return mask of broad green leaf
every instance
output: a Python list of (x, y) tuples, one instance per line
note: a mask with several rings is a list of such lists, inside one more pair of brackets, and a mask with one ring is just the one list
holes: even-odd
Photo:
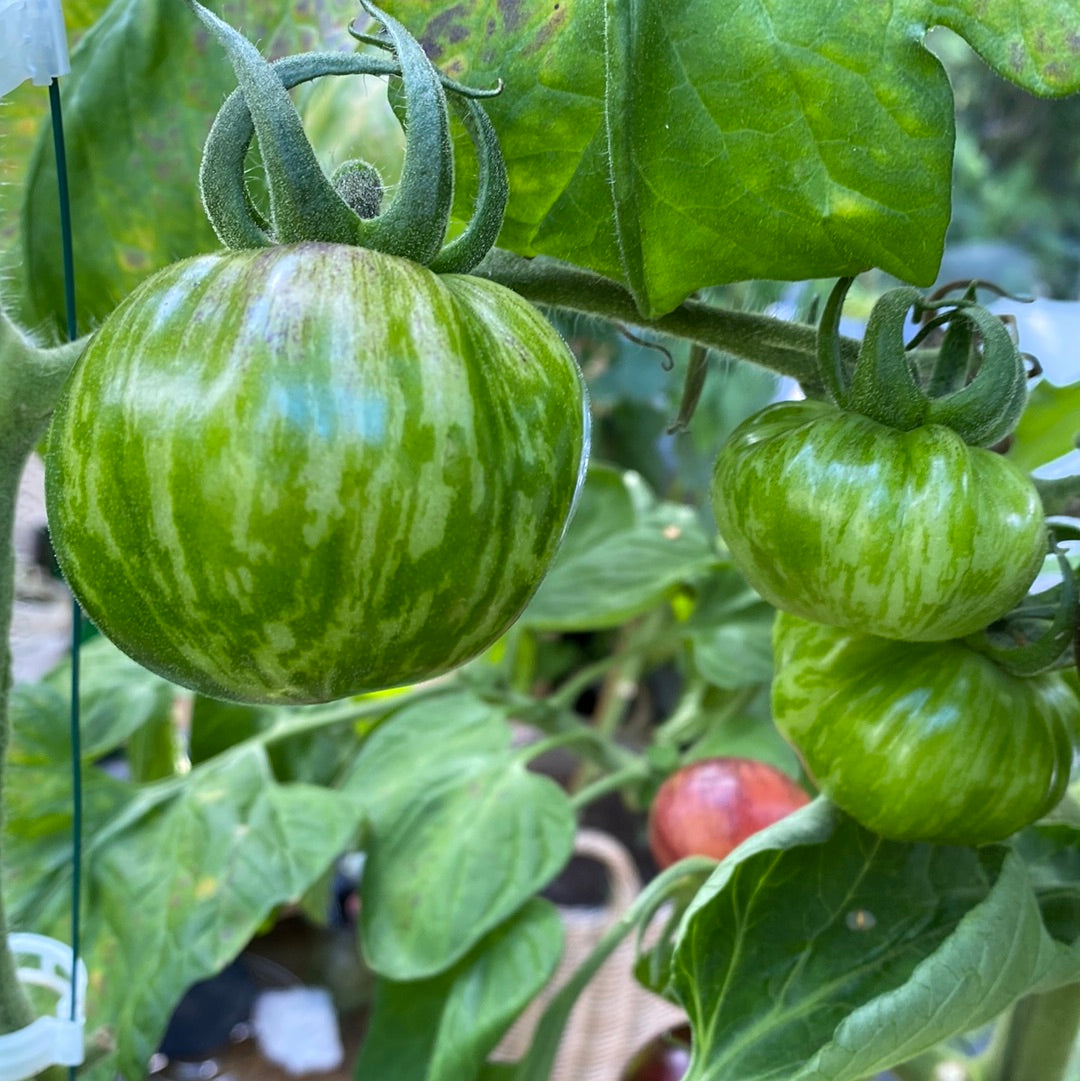
[(1076, 449), (1080, 431), (1080, 382), (1058, 388), (1043, 380), (1033, 389), (1008, 451), (1008, 457), (1023, 470), (1030, 471)]
[(671, 503), (659, 503), (642, 493), (640, 482), (634, 473), (619, 475), (605, 469), (590, 471), (579, 504), (553, 566), (522, 617), (524, 624), (543, 630), (584, 630), (613, 626), (641, 614), (664, 600), (674, 589), (707, 573), (715, 557), (699, 518), (691, 508)]
[(721, 864), (692, 905), (681, 928), (674, 961), (673, 988), (689, 1012), (696, 1040), (687, 1081), (739, 1077), (741, 1081), (856, 1081), (992, 1019), (1019, 996), (1077, 978), (1080, 947), (1053, 939), (1044, 923), (1031, 877), (1018, 854), (1002, 846), (968, 849), (887, 842), (871, 834), (821, 800), (755, 837)]
[(379, 980), (374, 1007), (355, 1070), (357, 1079), (378, 1078), (382, 1081), (472, 1081), (480, 1075), (486, 1057), (512, 1022), (552, 975), (562, 950), (563, 928), (556, 909), (549, 903), (535, 897), (508, 921), (487, 934), (451, 969), (429, 980), (406, 983)]
[(415, 980), (437, 975), (459, 960), (482, 936), (500, 924), (558, 872), (570, 856), (576, 824), (568, 799), (553, 780), (529, 771), (510, 745), (510, 730), (501, 711), (462, 693), (434, 698), (400, 710), (371, 735), (342, 786), (361, 802), (370, 825), (362, 890), (361, 941), (367, 961), (377, 973), (394, 980)]
[(188, 746), (192, 763), (204, 762), (251, 738), (265, 740), (276, 779), (282, 782), (298, 781), (334, 786), (355, 758), (368, 734), (392, 708), (393, 698), (407, 690), (388, 693), (383, 692), (316, 705), (294, 707), (240, 704), (194, 695)]
[(776, 611), (761, 599), (731, 567), (718, 565), (703, 587), (702, 595), (685, 628), (695, 668), (711, 683), (720, 688), (735, 689), (769, 681), (772, 673), (771, 629)]
[(523, 254), (550, 254), (588, 267), (628, 284), (644, 314), (667, 312), (698, 287), (753, 278), (802, 279), (850, 274), (872, 266), (925, 286), (935, 279), (950, 211), (953, 104), (946, 72), (921, 42), (928, 27), (944, 24), (969, 41), (993, 69), (1037, 94), (1061, 95), (1080, 89), (1080, 55), (1075, 48), (1076, 0), (1016, 4), (1013, 0), (898, 0), (894, 3), (834, 0), (825, 5), (789, 0), (717, 4), (716, 0), (543, 0), (393, 1), (387, 7), (421, 38), (435, 62), (454, 77), (480, 87), (504, 80), (503, 95), (487, 103), (507, 160), (512, 194), (500, 243)]
[[(68, 702), (49, 686), (17, 687), (12, 698), (11, 716), (13, 735), (5, 770), (3, 888), (12, 928), (48, 933), (48, 927), (61, 922), (69, 907), (73, 850), (73, 803), (69, 746), (61, 750), (60, 739), (67, 732)], [(103, 769), (84, 761), (82, 768), (82, 817), (84, 838), (95, 837), (126, 809), (136, 793), (134, 787), (111, 776)]]
[[(98, 1061), (87, 1076), (102, 1081), (120, 1074), (131, 1081), (141, 1079), (176, 1003), (190, 984), (213, 974), (237, 955), (277, 905), (300, 897), (353, 840), (359, 819), (355, 803), (341, 794), (309, 785), (276, 785), (263, 749), (247, 744), (180, 778), (141, 788), (114, 782), (91, 767), (85, 773), (84, 861), (82, 951), (92, 977), (88, 999), (88, 1032), (106, 1026), (116, 1039), (116, 1051)], [(8, 783), (5, 885), (13, 925), (67, 939), (71, 883), (70, 786), (56, 767), (19, 768), (14, 760)], [(65, 860), (57, 867), (56, 856), (66, 847)], [(66, 815), (48, 814), (66, 806)]]
[[(83, 645), (80, 652), (79, 683), (80, 728), (82, 753), (85, 759), (98, 758), (122, 746), (125, 740), (145, 725), (155, 725), (170, 721), (175, 699), (186, 691), (143, 668), (106, 639), (99, 636)], [(26, 738), (42, 739), (50, 732), (54, 741), (54, 762), (64, 757), (70, 740), (68, 723), (44, 724), (38, 718), (27, 725), (34, 733), (26, 732)], [(37, 693), (45, 693), (45, 687), (64, 701), (63, 714), (67, 714), (70, 697), (71, 665), (65, 662), (48, 675)]]
[(262, 705), (250, 705), (213, 699), (197, 694), (193, 698), (189, 743), (189, 752), (193, 763), (204, 762), (225, 751), (235, 744), (264, 730), (272, 724), (276, 715), (273, 707)]
[[(93, 328), (143, 277), (177, 259), (221, 247), (202, 210), (197, 181), (202, 145), (218, 107), (235, 86), (233, 71), (223, 51), (209, 37), (186, 3), (175, 0), (114, 0), (100, 20), (84, 35), (71, 55), (72, 72), (62, 82), (65, 139), (71, 187), (77, 301), (82, 329)], [(25, 293), (24, 322), (63, 326), (63, 293), (58, 203), (51, 131), (43, 124), (25, 180), (19, 273)], [(271, 58), (310, 49), (353, 48), (345, 29), (358, 11), (353, 0), (277, 3), (266, 0), (219, 0), (209, 6), (250, 35)], [(16, 123), (33, 126), (33, 118), (21, 117)]]

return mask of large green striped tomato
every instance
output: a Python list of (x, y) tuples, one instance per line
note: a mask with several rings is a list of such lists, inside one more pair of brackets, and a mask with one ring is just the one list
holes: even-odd
[(474, 657), (508, 628), (536, 589), (559, 543), (584, 471), (588, 432), (585, 392), (578, 368), (562, 339), (528, 303), (499, 285), (472, 276), (438, 275), (410, 261), (354, 247), (307, 243), (204, 256), (177, 263), (147, 280), (104, 322), (80, 361), (55, 413), (47, 451), (47, 505), (57, 559), (87, 613), (119, 646), (147, 667), (208, 695), (246, 701), (315, 702), (426, 679)]
[(891, 839), (977, 845), (1005, 838), (1049, 811), (1063, 797), (1073, 758), (1072, 742), (1080, 720), (1080, 700), (1057, 671), (1025, 678), (1013, 675), (962, 642), (908, 643), (849, 632), (780, 613), (775, 624), (772, 705), (776, 726), (797, 751), (822, 792), (867, 828)]
[(936, 425), (901, 431), (819, 401), (775, 403), (742, 424), (722, 450), (715, 465), (711, 493), (718, 526), (735, 562), (750, 582), (773, 605), (809, 619), (887, 637), (915, 641), (945, 640), (970, 634), (999, 618), (1025, 595), (1047, 552), (1046, 528), (1039, 498), (1032, 482), (999, 454), (965, 444), (952, 429)]

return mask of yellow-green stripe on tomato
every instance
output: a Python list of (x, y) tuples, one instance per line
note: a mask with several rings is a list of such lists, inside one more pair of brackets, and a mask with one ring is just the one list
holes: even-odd
[(1047, 555), (1047, 536), (1040, 499), (1030, 479), (999, 454), (968, 445), (951, 429), (936, 424), (903, 431), (819, 401), (775, 403), (742, 424), (719, 454), (710, 489), (718, 527), (735, 563), (754, 587), (775, 606), (810, 620), (910, 642), (958, 638), (983, 628), (1012, 608), (1025, 594)]
[(1046, 814), (1063, 796), (1071, 770), (1074, 736), (1080, 723), (1080, 700), (1058, 671), (1027, 677), (1014, 675), (963, 642), (909, 643), (856, 633), (779, 613), (774, 628), (773, 716), (778, 729), (797, 751), (822, 793), (867, 828), (889, 839), (976, 845), (1001, 840)]
[(536, 310), (507, 289), (476, 277), (436, 274), (410, 261), (354, 247), (307, 243), (195, 257), (148, 278), (103, 324), (80, 361), (56, 411), (47, 451), (47, 504), (58, 562), (93, 622), (144, 666), (208, 695), (245, 701), (316, 702), (426, 679), (474, 657), (507, 629), (533, 594), (555, 553), (582, 478), (589, 437), (585, 393), (579, 370), (564, 342)]

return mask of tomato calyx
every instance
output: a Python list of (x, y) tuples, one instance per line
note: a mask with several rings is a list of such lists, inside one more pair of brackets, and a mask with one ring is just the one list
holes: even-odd
[(1074, 571), (1065, 554), (1054, 544), (1051, 548), (1057, 560), (1062, 577), (1061, 583), (1042, 593), (1029, 596), (1022, 604), (982, 632), (967, 639), (967, 644), (990, 658), (1006, 671), (1019, 676), (1032, 676), (1061, 667), (1067, 667), (1077, 662), (1076, 654), (1080, 629), (1080, 592)]
[[(204, 146), (200, 183), (205, 210), (218, 236), (227, 247), (238, 250), (311, 240), (353, 245), (411, 259), (438, 272), (469, 272), (492, 247), (501, 226), (508, 193), (505, 168), (493, 127), (477, 99), (493, 95), (501, 90), (476, 90), (447, 79), (434, 68), (415, 39), (397, 21), (366, 2), (363, 8), (384, 25), (386, 37), (355, 36), (393, 52), (392, 57), (337, 53), (305, 53), (268, 63), (248, 40), (193, 0), (188, 0), (195, 13), (224, 47), (240, 84), (219, 111)], [(326, 75), (392, 75), (401, 77), (407, 119), (404, 160), (397, 195), (383, 209), (381, 183), (376, 173), (356, 200), (344, 186), (340, 169), (332, 180), (323, 173), (287, 90), (296, 85)], [(463, 232), (448, 244), (445, 240), (451, 212), (454, 173), (449, 111), (452, 106), (476, 147), (479, 170), (477, 195), (473, 215)], [(258, 139), (267, 181), (269, 216), (260, 213), (246, 187), (245, 158), (253, 137)]]
[[(974, 282), (960, 297), (928, 299), (913, 287), (900, 287), (882, 294), (872, 310), (853, 372), (842, 363), (839, 345), (839, 319), (852, 278), (842, 278), (833, 289), (823, 311), (818, 334), (818, 366), (824, 384), (839, 407), (862, 414), (888, 426), (904, 431), (931, 424), (950, 426), (970, 445), (991, 447), (1013, 432), (1026, 403), (1027, 372), (1023, 358), (1004, 321), (976, 303)], [(944, 332), (927, 374), (915, 360), (917, 347), (938, 330)], [(904, 327), (910, 313), (926, 318), (917, 334), (905, 344)]]

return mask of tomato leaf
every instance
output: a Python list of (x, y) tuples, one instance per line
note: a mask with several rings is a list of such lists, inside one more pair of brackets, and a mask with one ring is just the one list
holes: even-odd
[(519, 909), (526, 900), (554, 876), (570, 856), (576, 824), (568, 799), (554, 781), (528, 770), (510, 746), (510, 731), (502, 711), (460, 692), (402, 708), (372, 734), (342, 786), (361, 801), (371, 825), (362, 887), (361, 940), (366, 958), (376, 973), (395, 980), (416, 980), (434, 976), (457, 962), (479, 939)]
[(995, 71), (1038, 94), (1062, 95), (1080, 88), (1080, 62), (1071, 33), (1076, 9), (1068, 0), (1024, 6), (1022, 18), (1006, 0), (964, 0), (948, 5), (922, 0), (883, 4), (833, 0), (826, 11), (798, 0), (727, 6), (720, 21), (714, 4), (691, 0), (516, 2), (451, 0), (418, 5), (396, 0), (388, 8), (421, 38), (434, 61), (452, 77), (483, 87), (503, 78), (504, 92), (486, 105), (499, 133), (510, 176), (511, 199), (500, 243), (524, 255), (548, 253), (626, 282), (646, 315), (668, 311), (698, 287), (753, 278), (797, 279), (846, 275), (873, 265), (923, 286), (934, 280), (949, 214), (954, 109), (947, 75), (920, 41), (928, 27), (945, 24), (968, 40)]
[[(88, 1032), (105, 1025), (115, 1034), (116, 1050), (96, 1065), (91, 1077), (140, 1077), (185, 987), (216, 972), (237, 955), (277, 905), (300, 897), (353, 839), (359, 819), (355, 802), (335, 792), (309, 785), (276, 785), (263, 748), (247, 743), (193, 771), (189, 777), (138, 788), (111, 780), (92, 766), (85, 771), (85, 891), (83, 953), (94, 980), (88, 1003)], [(14, 924), (67, 938), (70, 882), (70, 787), (59, 770), (46, 766), (19, 768), (14, 755), (9, 780), (5, 890)], [(43, 805), (67, 813), (42, 815)]]
[(775, 610), (761, 599), (730, 566), (719, 565), (703, 587), (701, 596), (685, 627), (695, 666), (702, 676), (715, 686), (731, 690), (767, 682), (772, 673), (771, 631)]
[[(141, 667), (103, 637), (96, 637), (82, 646), (80, 676), (80, 717), (81, 749), (84, 761), (97, 759), (123, 746), (127, 739), (144, 726), (170, 719), (174, 699), (180, 688)], [(40, 684), (21, 684), (15, 689), (14, 722), (20, 733), (20, 747), (23, 754), (40, 752), (42, 761), (64, 761), (70, 757), (70, 734), (68, 720), (71, 668), (67, 661), (55, 668)]]
[(521, 619), (536, 629), (570, 631), (611, 627), (640, 614), (664, 600), (677, 586), (707, 573), (715, 559), (711, 544), (695, 512), (686, 506), (656, 501), (635, 474), (593, 467), (587, 479), (566, 536), (553, 565)]
[(1043, 380), (1032, 390), (1024, 413), (1015, 431), (1007, 456), (1023, 470), (1029, 471), (1077, 449), (1077, 441), (1080, 436), (1080, 382), (1059, 388)]
[(1080, 950), (1049, 935), (1028, 870), (1018, 854), (1002, 845), (971, 849), (883, 842), (821, 800), (756, 836), (725, 860), (700, 892), (681, 927), (674, 960), (673, 987), (690, 1014), (697, 1042), (688, 1081), (730, 1076), (753, 1081), (783, 1077), (798, 1081), (853, 1081), (910, 1058), (939, 1041), (989, 1021), (1019, 996), (1075, 979)]
[[(65, 139), (69, 173), (79, 319), (84, 329), (93, 328), (143, 277), (180, 258), (221, 247), (202, 209), (197, 180), (202, 145), (216, 111), (236, 83), (231, 65), (185, 4), (169, 0), (115, 0), (71, 52), (72, 73), (62, 80)], [(63, 290), (59, 218), (51, 129), (44, 121), (48, 103), (37, 103), (38, 143), (24, 178), (20, 276), (24, 289), (24, 323), (63, 326)], [(212, 7), (254, 39), (271, 58), (311, 48), (353, 48), (345, 29), (357, 10), (350, 0), (282, 4), (262, 0), (218, 0)], [(0, 144), (34, 124), (34, 114), (23, 110), (8, 119), (5, 104), (0, 114)], [(0, 212), (9, 208), (16, 192), (9, 190)]]
[(356, 1077), (392, 1078), (396, 1081), (471, 1081), (479, 1075), (485, 1058), (512, 1022), (552, 975), (562, 950), (563, 926), (554, 905), (534, 897), (514, 916), (481, 939), (464, 958), (447, 971), (431, 979), (407, 983), (380, 980), (376, 987), (375, 1004), (356, 1066)]

